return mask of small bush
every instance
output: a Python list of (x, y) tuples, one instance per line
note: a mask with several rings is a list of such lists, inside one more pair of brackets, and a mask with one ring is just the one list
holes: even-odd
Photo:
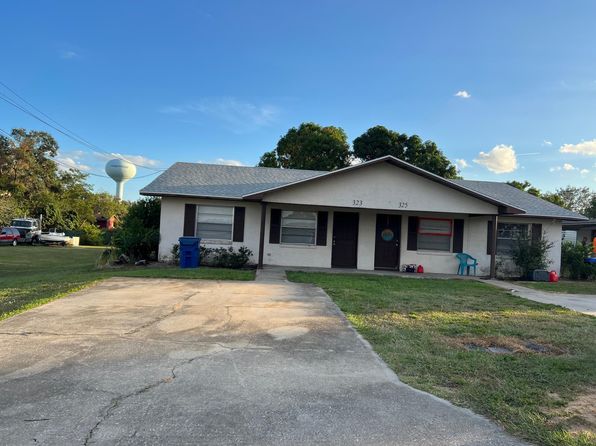
[(172, 246), (171, 253), (171, 260), (174, 265), (178, 265), (179, 264), (180, 256), (180, 248), (179, 244), (175, 244)]
[(531, 279), (533, 271), (539, 269), (544, 269), (549, 265), (548, 252), (553, 246), (553, 243), (547, 240), (544, 236), (539, 239), (535, 239), (531, 237), (524, 236), (519, 238), (513, 250), (512, 257), (513, 261), (520, 271), (522, 279)]
[(596, 278), (596, 267), (592, 264), (585, 263), (586, 258), (590, 257), (591, 253), (591, 247), (584, 243), (579, 243), (575, 244), (566, 240), (562, 245), (561, 266), (561, 272), (564, 277), (574, 280), (584, 280)]
[(160, 202), (157, 198), (140, 199), (131, 205), (128, 212), (120, 226), (112, 233), (112, 239), (114, 246), (118, 249), (119, 253), (128, 256), (133, 260), (156, 260), (159, 242), (159, 224)]
[(236, 252), (233, 247), (225, 248), (208, 248), (201, 245), (201, 264), (207, 266), (237, 269), (243, 268), (249, 261), (252, 255), (252, 251), (245, 246), (241, 246)]
[(103, 231), (96, 226), (88, 222), (84, 222), (80, 227), (78, 231), (81, 245), (96, 246), (100, 246), (104, 244)]

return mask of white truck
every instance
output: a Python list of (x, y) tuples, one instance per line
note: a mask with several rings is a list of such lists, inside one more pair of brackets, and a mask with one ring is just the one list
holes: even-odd
[(36, 244), (40, 243), (41, 229), (40, 220), (32, 218), (16, 218), (11, 221), (11, 227), (16, 229), (19, 231), (21, 238), (21, 243), (27, 243)]

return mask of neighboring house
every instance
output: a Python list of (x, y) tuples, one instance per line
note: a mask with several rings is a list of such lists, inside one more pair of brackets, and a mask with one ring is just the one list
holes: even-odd
[(577, 221), (562, 221), (563, 236), (563, 240), (567, 241), (571, 241), (575, 243), (584, 243), (591, 244), (596, 236), (596, 220)]
[(561, 220), (586, 220), (583, 216), (552, 204), (503, 183), (445, 179), (388, 155), (371, 161), (330, 172), (185, 163), (176, 163), (141, 191), (141, 195), (162, 196), (159, 258), (169, 258), (172, 247), (182, 235), (201, 237), (206, 246), (246, 246), (254, 252), (254, 260), (259, 266), (268, 265), (398, 270), (403, 264), (422, 264), (426, 273), (455, 273), (458, 265), (453, 253), (467, 252), (479, 260), (479, 273), (494, 276), (498, 257), (506, 259), (511, 252), (515, 238), (520, 234), (552, 240), (550, 269), (560, 270)]
[(115, 228), (116, 220), (116, 216), (106, 217), (97, 214), (96, 219), (96, 225), (101, 229), (105, 229), (110, 231), (114, 229)]

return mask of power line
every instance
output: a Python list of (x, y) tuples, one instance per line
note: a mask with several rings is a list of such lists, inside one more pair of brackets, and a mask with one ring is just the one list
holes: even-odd
[[(112, 179), (109, 176), (86, 171), (79, 168), (60, 161), (52, 157), (46, 157), (45, 158), (58, 164), (71, 169), (76, 170), (85, 175), (89, 175), (98, 177)], [(157, 171), (148, 174), (132, 178), (131, 180), (140, 179), (148, 177), (160, 173)], [(0, 133), (2, 133), (15, 142), (18, 143), (18, 141), (10, 134), (4, 130), (0, 128)]]
[(82, 144), (95, 151), (99, 151), (112, 157), (118, 158), (129, 162), (138, 167), (156, 171), (165, 171), (166, 169), (155, 168), (135, 163), (123, 157), (108, 151), (104, 150), (82, 137), (78, 135), (61, 124), (32, 104), (4, 83), (5, 82), (0, 81), (0, 85), (4, 86), (10, 92), (26, 104), (41, 114), (55, 125), (41, 118), (26, 108), (13, 101), (10, 97), (0, 93), (0, 99), (17, 108), (35, 119), (36, 119), (55, 130), (78, 143)]
[[(90, 175), (98, 177), (107, 178), (111, 178), (106, 175), (97, 174), (92, 172), (87, 172), (75, 166), (73, 166), (58, 160), (52, 157), (44, 156), (46, 159), (54, 162), (57, 164), (61, 165), (70, 169), (76, 170), (86, 175)], [(18, 141), (7, 132), (0, 128), (0, 132), (4, 134), (9, 138), (18, 143)]]

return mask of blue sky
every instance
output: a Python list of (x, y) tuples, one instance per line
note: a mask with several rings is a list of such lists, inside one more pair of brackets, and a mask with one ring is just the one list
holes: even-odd
[[(596, 2), (588, 1), (328, 1), (111, 1), (11, 2), (3, 8), (0, 42), (3, 58), (0, 80), (55, 120), (106, 151), (133, 157), (136, 162), (163, 169), (176, 161), (228, 162), (254, 165), (263, 152), (272, 149), (287, 129), (306, 121), (342, 127), (352, 140), (373, 125), (381, 124), (398, 131), (434, 140), (452, 161), (459, 161), (464, 178), (502, 181), (526, 179), (548, 191), (568, 184), (594, 186), (596, 177), (596, 38), (594, 31)], [(103, 174), (104, 157), (52, 130), (61, 145), (61, 160), (97, 174)], [(51, 130), (0, 100), (0, 129), (17, 127)], [(126, 185), (126, 198), (133, 199), (151, 177), (133, 180)], [(96, 190), (114, 190), (110, 179), (90, 176)], [(150, 174), (153, 170), (139, 169), (138, 176)], [(0, 86), (0, 93), (10, 94)]]

